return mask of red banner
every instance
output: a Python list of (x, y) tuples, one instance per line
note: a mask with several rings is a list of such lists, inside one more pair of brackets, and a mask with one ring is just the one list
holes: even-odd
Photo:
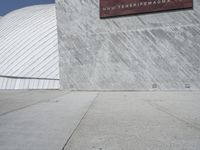
[(169, 10), (181, 9), (188, 8), (192, 8), (193, 6), (193, 0), (100, 0), (100, 17), (102, 18), (119, 16), (126, 15), (137, 14), (142, 13), (153, 12)]

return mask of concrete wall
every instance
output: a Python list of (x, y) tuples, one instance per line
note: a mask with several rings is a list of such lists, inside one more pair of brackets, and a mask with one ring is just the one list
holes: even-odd
[(62, 88), (74, 90), (150, 90), (157, 85), (157, 89), (162, 90), (182, 90), (190, 87), (191, 90), (200, 89), (200, 4), (199, 0), (194, 0), (194, 10), (186, 10), (160, 13), (148, 14), (100, 20), (99, 15), (99, 0), (57, 0), (56, 5), (57, 11), (59, 43), (60, 61), (60, 78)]

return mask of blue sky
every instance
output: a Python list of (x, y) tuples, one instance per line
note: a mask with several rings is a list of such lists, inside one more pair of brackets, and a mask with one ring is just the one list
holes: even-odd
[(39, 4), (44, 4), (53, 3), (56, 1), (54, 0), (0, 0), (0, 16), (2, 16), (13, 10), (21, 8), (27, 6)]

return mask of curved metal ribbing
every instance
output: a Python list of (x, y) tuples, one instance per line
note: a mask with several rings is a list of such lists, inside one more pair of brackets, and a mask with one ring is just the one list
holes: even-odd
[(1, 19), (0, 30), (0, 89), (41, 89), (45, 88), (52, 89), (59, 88), (59, 64), (57, 33), (57, 28), (55, 8), (54, 3), (49, 5), (39, 5), (28, 7), (14, 11), (5, 16)]

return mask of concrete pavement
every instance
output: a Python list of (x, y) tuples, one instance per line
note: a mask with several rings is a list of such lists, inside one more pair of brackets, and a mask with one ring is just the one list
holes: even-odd
[(101, 93), (95, 101), (90, 109), (70, 139), (65, 148), (65, 150), (200, 150), (200, 93), (192, 92), (135, 92), (121, 92), (110, 93)]
[[(61, 150), (72, 133), (79, 123), (81, 119), (94, 99), (98, 93), (71, 93), (62, 91), (24, 91), (16, 92), (10, 91), (5, 93), (1, 91), (0, 100), (0, 105), (3, 110), (0, 116), (0, 150)], [(12, 105), (13, 101), (16, 105), (16, 108)]]
[(30, 90), (0, 90), (0, 115), (2, 115), (16, 110), (20, 109), (46, 101), (50, 100), (65, 94), (67, 93), (66, 91), (62, 91), (56, 90), (52, 91), (38, 90), (34, 91)]
[(77, 92), (57, 91), (0, 91), (0, 150), (89, 150), (199, 150), (200, 144), (200, 92), (99, 92)]

